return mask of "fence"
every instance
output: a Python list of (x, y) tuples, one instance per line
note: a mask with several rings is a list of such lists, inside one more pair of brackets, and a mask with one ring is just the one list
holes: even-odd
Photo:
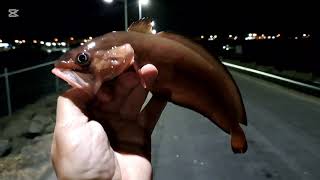
[[(49, 85), (47, 84), (52, 84), (54, 81), (55, 92), (59, 91), (60, 84), (59, 82), (60, 80), (50, 72), (53, 67), (54, 61), (50, 61), (52, 62), (48, 62), (33, 66), (13, 71), (10, 71), (6, 68), (4, 68), (4, 73), (0, 75), (0, 79), (4, 78), (5, 90), (5, 95), (7, 111), (7, 115), (11, 116), (13, 111), (12, 102), (12, 91), (11, 87), (15, 84), (11, 85), (10, 77), (14, 79), (14, 76), (19, 75), (33, 71), (37, 71), (41, 69), (42, 68), (46, 68), (45, 72), (39, 73), (41, 72), (35, 72), (37, 73), (33, 76), (27, 75), (21, 76), (17, 80), (16, 76), (15, 78), (17, 82), (16, 91), (18, 91), (19, 92), (14, 95), (18, 96), (15, 98), (21, 101), (22, 101), (26, 99), (30, 99), (30, 95), (34, 93), (39, 93), (38, 96), (43, 93), (47, 93), (50, 92), (50, 88), (46, 90), (41, 89), (42, 88), (46, 89)], [(33, 83), (38, 83), (38, 88), (40, 85), (40, 89), (28, 85)], [(25, 92), (27, 87), (32, 88), (29, 92), (29, 94)], [(52, 83), (52, 78), (46, 78), (50, 76), (51, 76), (55, 78), (55, 79)], [(34, 78), (38, 78), (39, 81), (33, 81)], [(44, 74), (48, 74), (45, 77)], [(45, 85), (42, 84), (45, 83)], [(20, 106), (22, 106), (21, 103)]]

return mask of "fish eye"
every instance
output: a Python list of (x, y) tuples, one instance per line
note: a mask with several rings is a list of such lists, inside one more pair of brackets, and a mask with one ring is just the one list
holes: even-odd
[(85, 53), (81, 53), (77, 56), (76, 60), (79, 65), (88, 65), (89, 63), (89, 55)]

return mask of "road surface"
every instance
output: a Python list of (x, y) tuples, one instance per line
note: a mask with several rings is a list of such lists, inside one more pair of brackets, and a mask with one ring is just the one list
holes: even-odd
[[(195, 112), (170, 104), (167, 105), (153, 134), (152, 159), (155, 180), (260, 180), (268, 179), (279, 180), (320, 180), (320, 100), (316, 98), (298, 93), (265, 81), (235, 72), (231, 72), (240, 88), (243, 97), (247, 112), (248, 120), (248, 126), (244, 127), (248, 142), (248, 150), (246, 154), (240, 155), (233, 154), (231, 148), (228, 136), (205, 118)], [(53, 175), (48, 179), (55, 179)]]

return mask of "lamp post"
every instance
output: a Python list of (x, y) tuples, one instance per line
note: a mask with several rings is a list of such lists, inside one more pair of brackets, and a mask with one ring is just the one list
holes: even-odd
[[(128, 26), (128, 17), (127, 4), (127, 0), (123, 0), (124, 4), (124, 17), (125, 31), (127, 30)], [(105, 2), (109, 4), (113, 3), (113, 0), (102, 0)]]
[(138, 1), (139, 7), (139, 19), (143, 18), (142, 17), (142, 6), (144, 5), (148, 5), (149, 1), (150, 0), (140, 0)]

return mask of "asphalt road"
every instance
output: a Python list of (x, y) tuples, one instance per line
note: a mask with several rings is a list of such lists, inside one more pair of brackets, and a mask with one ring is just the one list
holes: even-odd
[[(248, 126), (243, 126), (248, 140), (248, 151), (241, 155), (232, 153), (228, 135), (227, 135), (201, 115), (187, 109), (170, 104), (167, 105), (153, 134), (152, 159), (155, 180), (260, 180), (268, 179), (281, 180), (320, 180), (320, 99), (305, 95), (265, 81), (235, 72), (232, 72), (243, 96), (248, 118)], [(53, 174), (49, 179), (55, 179)]]

